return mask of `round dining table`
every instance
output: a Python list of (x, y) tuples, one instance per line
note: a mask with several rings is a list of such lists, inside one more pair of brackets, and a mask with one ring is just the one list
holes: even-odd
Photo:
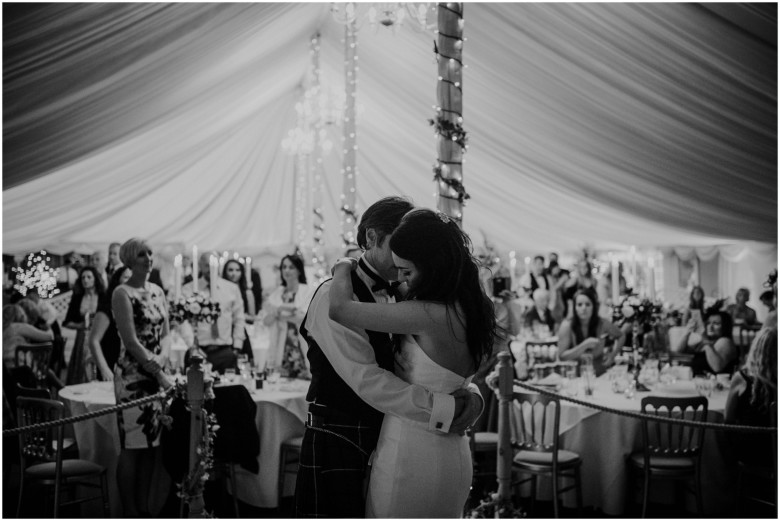
[[(283, 379), (273, 385), (268, 384), (261, 390), (252, 389), (250, 394), (257, 405), (255, 421), (260, 440), (260, 451), (258, 456), (259, 472), (254, 474), (239, 465), (235, 465), (237, 498), (246, 503), (261, 508), (276, 508), (278, 504), (278, 477), (281, 443), (285, 440), (303, 434), (308, 405), (305, 396), (310, 382), (303, 380), (291, 380)], [(112, 517), (121, 517), (121, 504), (116, 481), (116, 469), (120, 448), (116, 413), (111, 413), (75, 423), (73, 427), (80, 458), (95, 462), (107, 468), (109, 485), (110, 503)], [(58, 394), (74, 416), (116, 405), (112, 382), (89, 382), (62, 388)], [(153, 486), (152, 490), (160, 495), (151, 499), (150, 503), (161, 508), (167, 496), (168, 488), (161, 490)], [(293, 480), (287, 480), (286, 493), (290, 494)]]
[[(680, 380), (668, 385), (656, 384), (648, 391), (636, 392), (630, 397), (623, 393), (614, 392), (607, 373), (591, 381), (592, 394), (585, 396), (585, 377), (580, 377), (571, 383), (561, 380), (560, 448), (578, 453), (582, 459), (581, 478), (584, 504), (611, 516), (625, 516), (630, 487), (638, 487), (637, 483), (631, 481), (626, 458), (631, 453), (642, 449), (641, 420), (618, 414), (622, 412), (640, 412), (642, 398), (651, 395), (682, 397), (699, 395), (693, 380)], [(706, 429), (702, 454), (702, 490), (705, 516), (716, 516), (733, 511), (735, 477), (730, 470), (725, 431)], [(708, 422), (722, 423), (728, 389), (715, 389), (708, 397)], [(668, 503), (675, 500), (674, 487), (681, 484), (672, 482), (652, 481), (651, 502)], [(549, 480), (540, 480), (536, 496), (540, 499), (551, 500), (551, 485)], [(571, 398), (615, 411), (604, 411), (566, 400), (568, 388), (577, 391)], [(575, 493), (563, 494), (562, 501), (567, 508), (576, 508)], [(686, 508), (695, 513), (695, 502), (692, 495), (687, 494)], [(526, 388), (515, 385), (515, 392), (529, 392)], [(527, 495), (531, 490), (524, 488), (520, 495)], [(637, 493), (634, 500), (641, 501), (641, 493)]]

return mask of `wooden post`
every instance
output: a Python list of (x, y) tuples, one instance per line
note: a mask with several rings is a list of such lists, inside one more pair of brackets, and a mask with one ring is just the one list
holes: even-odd
[(497, 474), (498, 490), (498, 502), (511, 501), (511, 480), (512, 458), (513, 454), (510, 437), (510, 419), (509, 408), (511, 404), (513, 393), (513, 371), (510, 352), (503, 351), (498, 354), (499, 385), (498, 392), (498, 405), (499, 409), (498, 426)]
[[(204, 423), (203, 413), (204, 391), (204, 373), (202, 368), (203, 358), (197, 354), (193, 354), (190, 360), (190, 367), (187, 372), (187, 400), (191, 412), (189, 456), (189, 472), (191, 476), (197, 463), (196, 450), (200, 445), (204, 433), (203, 429)], [(205, 509), (202, 486), (198, 486), (199, 493), (187, 498), (190, 518), (200, 518), (205, 517)]]

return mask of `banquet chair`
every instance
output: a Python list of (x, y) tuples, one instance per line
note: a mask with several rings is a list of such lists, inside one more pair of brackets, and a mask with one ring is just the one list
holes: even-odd
[[(78, 504), (99, 499), (102, 500), (104, 517), (109, 517), (109, 495), (105, 468), (89, 461), (78, 459), (63, 459), (63, 435), (64, 427), (62, 425), (40, 430), (19, 433), (19, 450), (21, 469), (21, 475), (17, 508), (17, 518), (21, 513), (26, 483), (34, 482), (49, 488), (53, 488), (53, 517), (58, 517), (61, 507)], [(19, 396), (17, 400), (17, 418), (19, 427), (27, 426), (60, 419), (64, 417), (65, 405), (59, 401), (40, 398), (31, 398)], [(101, 494), (62, 502), (61, 497), (65, 488), (75, 488), (76, 485), (100, 489)]]
[[(737, 517), (753, 516), (752, 513), (745, 512), (746, 503), (752, 503), (760, 507), (767, 507), (774, 510), (773, 518), (777, 516), (777, 432), (775, 429), (769, 438), (771, 442), (767, 448), (771, 458), (768, 466), (757, 466), (738, 460), (736, 512)], [(770, 409), (770, 425), (777, 428), (777, 402), (772, 402)]]
[(494, 391), (485, 386), (484, 390), (480, 385), (480, 390), (486, 402), (482, 417), (486, 420), (480, 422), (473, 428), (467, 430), (474, 469), (473, 477), (475, 481), (482, 478), (490, 478), (495, 479), (496, 475), (495, 463), (498, 449), (498, 399)]
[[(643, 478), (641, 517), (646, 518), (651, 480), (655, 479), (666, 480), (693, 480), (697, 507), (700, 516), (703, 512), (700, 471), (701, 467), (701, 454), (705, 431), (705, 427), (695, 427), (645, 419), (642, 419), (642, 439), (643, 449), (628, 455), (629, 468)], [(682, 398), (651, 396), (646, 396), (641, 401), (641, 413), (656, 416), (662, 420), (666, 418), (683, 418), (701, 422), (707, 420), (708, 400), (704, 397), (686, 397)]]
[(46, 382), (49, 376), (50, 362), (53, 345), (51, 342), (36, 344), (20, 344), (16, 346), (14, 362), (16, 367), (29, 367), (33, 372), (38, 387), (43, 388), (47, 386)]
[(739, 343), (738, 347), (739, 353), (739, 359), (740, 363), (744, 362), (751, 344), (757, 333), (762, 327), (760, 324), (750, 325), (743, 324), (739, 326)]
[[(16, 397), (38, 398), (50, 400), (53, 396), (49, 388), (37, 388), (26, 387), (17, 382), (16, 387)], [(72, 437), (63, 437), (63, 458), (68, 459), (73, 459), (78, 458), (78, 448), (76, 444), (76, 440)]]
[(283, 441), (280, 447), (279, 473), (278, 476), (278, 508), (281, 508), (286, 482), (286, 477), (288, 474), (297, 475), (298, 465), (300, 457), (303, 436), (296, 436)]
[[(552, 482), (553, 508), (555, 518), (559, 516), (559, 496), (565, 492), (575, 489), (578, 515), (582, 517), (582, 495), (580, 471), (582, 460), (578, 454), (561, 448), (559, 442), (560, 418), (560, 402), (558, 397), (544, 394), (515, 392), (513, 396), (514, 406), (510, 406), (510, 428), (513, 449), (518, 451), (513, 458), (512, 469), (520, 474), (531, 474), (531, 477), (513, 482), (513, 486), (518, 487), (523, 483), (530, 481), (532, 509), (535, 503), (537, 476), (550, 475)], [(573, 483), (567, 487), (559, 488), (559, 478), (573, 479)]]

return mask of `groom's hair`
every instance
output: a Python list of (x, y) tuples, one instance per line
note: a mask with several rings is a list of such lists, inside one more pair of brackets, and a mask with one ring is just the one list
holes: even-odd
[(414, 208), (413, 203), (408, 199), (397, 196), (390, 196), (382, 199), (371, 205), (362, 215), (357, 234), (357, 243), (363, 250), (367, 249), (366, 233), (368, 229), (374, 229), (377, 236), (377, 246), (381, 246), (386, 236), (392, 234), (404, 215)]

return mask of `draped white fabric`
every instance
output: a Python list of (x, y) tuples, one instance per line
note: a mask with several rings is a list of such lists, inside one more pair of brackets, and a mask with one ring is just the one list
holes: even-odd
[[(752, 240), (777, 246), (777, 98), (776, 5), (733, 4), (469, 4), (465, 6), (464, 126), (469, 136), (464, 185), (471, 196), (465, 209), (464, 227), (478, 243), (483, 231), (498, 248), (525, 254), (593, 248), (622, 248), (628, 245), (701, 247)], [(321, 63), (325, 82), (343, 92), (343, 28), (331, 19), (327, 4), (54, 4), (22, 9), (6, 3), (4, 9), (3, 252), (16, 254), (46, 246), (55, 252), (142, 235), (156, 244), (253, 251), (289, 247), (294, 241), (294, 160), (279, 147), (282, 139), (295, 122), (295, 106), (305, 88), (311, 35), (321, 32)], [(432, 168), (436, 143), (426, 120), (432, 117), (437, 75), (430, 34), (405, 25), (397, 34), (365, 26), (359, 31), (358, 211), (384, 195), (402, 194), (425, 206), (435, 206)], [(341, 153), (339, 145), (325, 159), (325, 244), (338, 247)], [(333, 143), (340, 143), (340, 126), (327, 128)]]

